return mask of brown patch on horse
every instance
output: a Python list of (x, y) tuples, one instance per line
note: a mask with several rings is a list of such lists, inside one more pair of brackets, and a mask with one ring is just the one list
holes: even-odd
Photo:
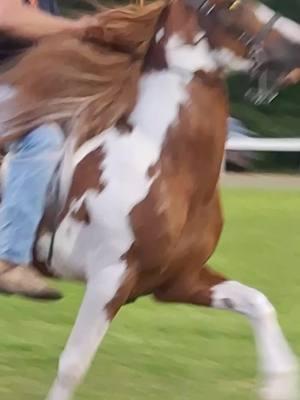
[[(102, 178), (103, 171), (101, 167), (105, 157), (104, 148), (101, 145), (89, 153), (79, 162), (75, 169), (72, 179), (72, 183), (69, 191), (69, 195), (62, 214), (61, 216), (61, 220), (65, 217), (69, 210), (73, 200), (78, 200), (84, 195), (87, 190), (94, 190), (99, 193), (104, 189), (106, 184)], [(88, 211), (84, 200), (78, 211), (73, 211), (72, 216), (79, 221), (83, 221), (86, 223), (90, 222)]]
[[(141, 263), (143, 271), (148, 275), (151, 271), (156, 278), (151, 280), (157, 283), (161, 281), (162, 276), (174, 274), (173, 268), (177, 269), (175, 259), (181, 260), (181, 265), (185, 263), (184, 257), (197, 253), (197, 257), (202, 263), (206, 261), (215, 248), (222, 225), (219, 213), (215, 223), (211, 223), (215, 216), (217, 194), (216, 190), (223, 153), (226, 134), (227, 107), (226, 98), (227, 93), (222, 81), (215, 76), (209, 77), (210, 85), (206, 84), (206, 79), (194, 78), (187, 88), (190, 98), (186, 105), (181, 106), (177, 123), (169, 128), (159, 161), (149, 168), (148, 175), (154, 179), (153, 183), (148, 194), (145, 199), (134, 207), (130, 214), (130, 219), (136, 240), (135, 244), (137, 257)], [(210, 114), (210, 118), (202, 117)], [(211, 165), (209, 171), (206, 165)], [(203, 237), (202, 232), (208, 232)], [(208, 233), (212, 227), (212, 234)], [(199, 109), (203, 110), (200, 114)]]
[(151, 165), (148, 169), (147, 174), (149, 178), (154, 178), (159, 172), (159, 165), (157, 162), (155, 165)]
[(135, 286), (137, 281), (137, 277), (136, 270), (133, 268), (128, 267), (126, 271), (126, 275), (121, 286), (114, 297), (106, 306), (106, 310), (108, 315), (108, 318), (111, 322), (123, 304), (127, 302), (130, 295), (130, 294)]
[[(134, 207), (130, 215), (131, 223), (136, 239), (134, 244), (136, 258), (139, 262), (139, 279), (130, 296), (131, 300), (145, 293), (149, 293), (164, 284), (170, 284), (169, 280), (177, 280), (180, 287), (180, 276), (194, 274), (193, 269), (201, 269), (216, 248), (222, 229), (223, 222), (217, 185), (222, 161), (226, 134), (227, 108), (227, 94), (223, 82), (214, 75), (206, 75), (195, 76), (187, 88), (190, 98), (186, 105), (181, 106), (176, 124), (169, 128), (159, 161), (149, 169), (148, 174), (155, 179), (145, 199)], [(199, 273), (208, 286), (207, 292), (204, 297), (209, 299), (209, 274)], [(215, 281), (221, 281), (223, 277), (217, 277)], [(204, 118), (207, 114), (211, 118)]]
[(132, 124), (130, 124), (128, 120), (128, 116), (124, 116), (117, 122), (116, 127), (119, 131), (120, 134), (128, 134), (132, 132), (133, 128)]
[(164, 209), (168, 206), (164, 202), (168, 203), (168, 198), (165, 198), (163, 192), (163, 183), (159, 177), (153, 184), (146, 198), (132, 209), (130, 216), (131, 225), (136, 239), (136, 253), (139, 260), (144, 269), (155, 271), (162, 265), (164, 266), (165, 261), (168, 257), (169, 248), (172, 243)]
[(198, 267), (186, 264), (186, 269), (177, 275), (175, 279), (171, 279), (166, 283), (154, 291), (154, 297), (158, 300), (164, 302), (178, 302), (194, 304), (200, 304), (207, 307), (211, 306), (212, 292), (213, 287), (227, 280), (223, 275), (212, 270), (208, 266), (204, 265)]
[(186, 3), (181, 1), (176, 1), (172, 7), (170, 7), (169, 12), (167, 23), (165, 24), (166, 34), (167, 39), (175, 33), (180, 36), (183, 42), (188, 45), (193, 45), (195, 42), (195, 37), (199, 32), (199, 21), (193, 9), (187, 7)]
[(222, 79), (222, 72), (218, 70), (217, 70), (214, 72), (205, 72), (201, 70), (200, 70), (196, 72), (194, 76), (202, 81), (206, 86), (213, 87), (219, 87), (220, 89), (220, 86), (224, 87), (224, 85)]
[[(154, 70), (152, 69), (158, 70), (162, 70), (167, 68), (167, 63), (165, 51), (164, 47), (168, 38), (164, 32), (162, 36), (158, 41), (156, 34), (152, 39), (150, 43), (149, 49), (145, 57), (144, 68), (143, 66), (144, 72)], [(168, 18), (169, 12), (169, 8), (165, 8), (162, 12), (159, 18), (156, 31), (159, 32), (166, 31), (164, 27)]]
[(91, 223), (89, 212), (87, 208), (86, 203), (87, 202), (83, 201), (80, 207), (77, 211), (73, 211), (71, 214), (72, 218), (78, 221), (78, 222), (82, 222), (86, 224), (87, 225)]
[(175, 31), (186, 44), (194, 45), (195, 36), (199, 33), (199, 25), (194, 13), (186, 7), (184, 3), (179, 1), (174, 1), (171, 7), (164, 9), (158, 21), (156, 32), (162, 32), (161, 38), (153, 37), (149, 50), (146, 56), (144, 69), (145, 71), (156, 70), (162, 70), (168, 68), (165, 51), (165, 46), (172, 35)]

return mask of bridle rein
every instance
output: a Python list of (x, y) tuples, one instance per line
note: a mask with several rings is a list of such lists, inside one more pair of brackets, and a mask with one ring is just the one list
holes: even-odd
[[(257, 88), (252, 88), (247, 91), (246, 98), (247, 98), (256, 104), (270, 103), (278, 94), (276, 83), (270, 84), (269, 76), (270, 72), (267, 66), (268, 57), (263, 45), (264, 40), (267, 38), (277, 21), (281, 18), (281, 14), (275, 13), (257, 34), (252, 35), (245, 31), (237, 32), (237, 39), (241, 44), (247, 48), (249, 58), (252, 62), (252, 66), (250, 72), (251, 79), (252, 81), (256, 80), (258, 83)], [(210, 0), (187, 0), (187, 2), (200, 16), (205, 18), (213, 15), (214, 12), (217, 16), (220, 11), (215, 4), (211, 4)], [(234, 10), (242, 4), (242, 0), (235, 0), (225, 9), (229, 12)]]

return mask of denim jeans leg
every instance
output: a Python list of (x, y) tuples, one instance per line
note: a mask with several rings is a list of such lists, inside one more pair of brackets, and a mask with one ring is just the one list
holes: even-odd
[(45, 124), (36, 129), (21, 139), (11, 144), (9, 154), (9, 159), (7, 168), (4, 179), (2, 202), (0, 208), (0, 259), (18, 264), (29, 264), (32, 260), (32, 249), (34, 242), (36, 232), (44, 211), (49, 184), (61, 155), (64, 137), (60, 128), (55, 124)]

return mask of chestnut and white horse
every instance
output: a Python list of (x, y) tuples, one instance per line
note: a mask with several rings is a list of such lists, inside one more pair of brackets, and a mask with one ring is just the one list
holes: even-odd
[[(235, 70), (259, 75), (270, 71), (276, 85), (299, 65), (299, 27), (257, 2), (224, 0), (174, 0), (141, 7), (124, 7), (99, 13), (99, 26), (84, 30), (81, 37), (63, 36), (46, 41), (33, 49), (7, 77), (7, 84), (13, 85), (16, 92), (11, 113), (19, 106), (25, 112), (12, 115), (6, 129), (14, 136), (34, 124), (53, 120), (70, 130), (60, 171), (58, 200), (50, 204), (39, 233), (36, 245), (36, 258), (41, 268), (60, 278), (82, 280), (86, 285), (86, 292), (73, 330), (60, 359), (57, 375), (47, 400), (69, 400), (86, 372), (114, 316), (123, 305), (145, 295), (153, 295), (158, 301), (186, 303), (242, 313), (250, 322), (256, 339), (259, 369), (263, 375), (261, 394), (268, 400), (293, 400), (297, 398), (297, 361), (279, 326), (274, 307), (261, 292), (213, 271), (207, 264), (218, 243), (223, 223), (218, 182), (224, 150), (229, 105), (223, 78), (224, 72)], [(46, 264), (50, 246), (52, 255), (51, 268)], [(56, 221), (54, 238), (52, 230), (54, 217)]]

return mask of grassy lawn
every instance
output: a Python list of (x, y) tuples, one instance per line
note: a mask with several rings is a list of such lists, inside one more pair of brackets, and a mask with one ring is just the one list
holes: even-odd
[[(223, 312), (180, 306), (156, 305), (147, 298), (123, 309), (115, 321), (84, 383), (77, 394), (75, 399), (90, 400), (94, 399), (109, 400), (192, 400), (196, 399), (241, 400), (253, 399), (256, 374), (253, 341), (249, 327), (242, 317)], [(284, 191), (228, 190), (223, 194), (227, 221), (221, 244), (211, 264), (228, 275), (263, 290), (277, 307), (281, 323), (294, 349), (300, 356), (300, 233), (300, 208), (299, 191)], [(43, 400), (54, 375), (58, 357), (71, 328), (82, 294), (82, 288), (73, 285), (61, 284), (66, 294), (65, 300), (54, 305), (42, 305), (10, 298), (1, 298), (0, 339), (0, 400)]]

